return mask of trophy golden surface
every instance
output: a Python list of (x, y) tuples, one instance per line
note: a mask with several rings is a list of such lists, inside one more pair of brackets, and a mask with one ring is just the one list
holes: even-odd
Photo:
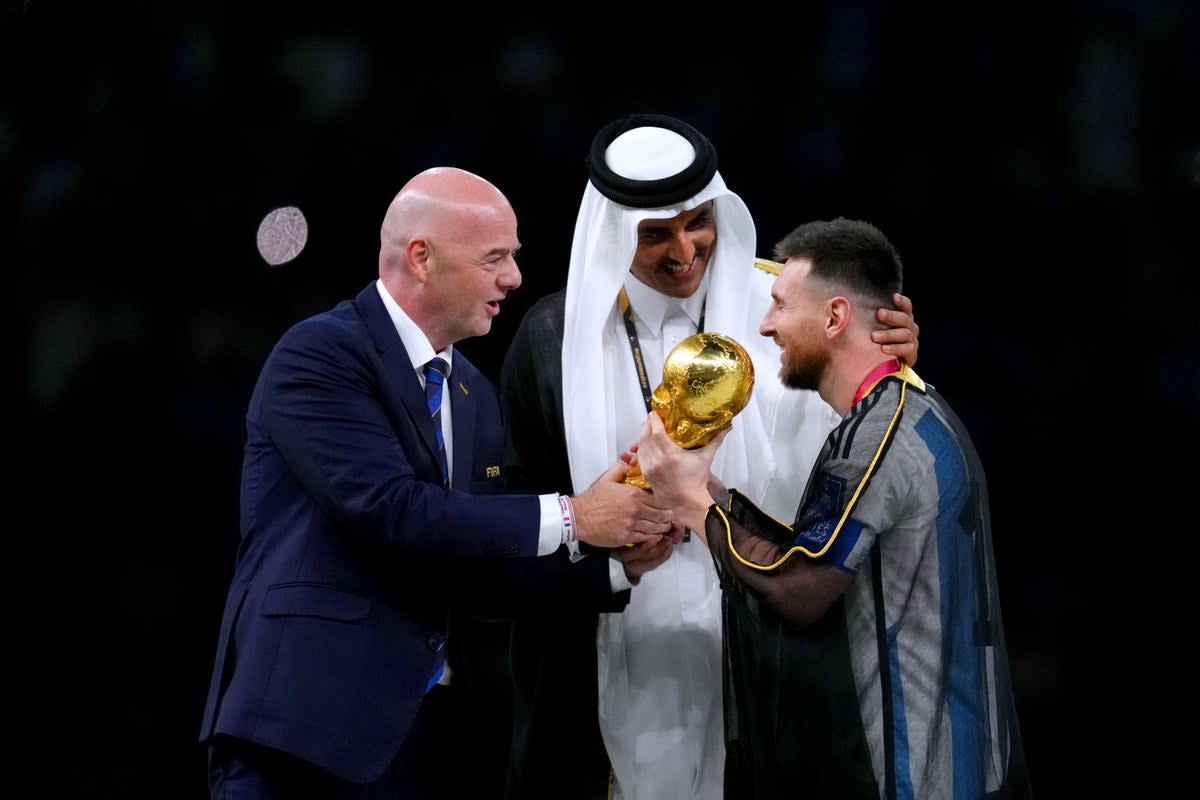
[[(662, 382), (652, 393), (652, 408), (663, 420), (665, 429), (672, 440), (686, 450), (705, 445), (743, 409), (751, 397), (754, 380), (754, 369), (752, 359), (742, 345), (731, 337), (716, 332), (699, 332), (686, 338), (671, 350), (664, 362)], [(636, 463), (625, 476), (624, 483), (647, 489), (651, 488)]]

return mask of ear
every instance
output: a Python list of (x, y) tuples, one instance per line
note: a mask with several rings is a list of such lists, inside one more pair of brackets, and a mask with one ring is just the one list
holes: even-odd
[(425, 239), (413, 238), (407, 244), (405, 253), (407, 268), (417, 282), (422, 284), (426, 281), (430, 266), (430, 249)]
[(835, 296), (826, 301), (826, 311), (825, 332), (827, 339), (834, 339), (841, 335), (850, 325), (853, 310), (848, 299), (843, 296)]

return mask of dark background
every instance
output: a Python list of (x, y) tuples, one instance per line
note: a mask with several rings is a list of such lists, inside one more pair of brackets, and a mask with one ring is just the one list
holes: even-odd
[[(10, 693), (26, 714), (9, 722), (13, 770), (44, 788), (91, 796), (205, 798), (203, 756), (195, 741), (235, 545), (242, 416), (260, 362), (287, 325), (353, 294), (375, 277), (379, 222), (393, 194), (418, 170), (447, 163), (483, 174), (507, 193), (519, 215), (524, 286), (507, 301), (489, 336), (459, 345), (493, 379), (516, 322), (538, 296), (562, 286), (592, 133), (627, 112), (671, 113), (693, 123), (715, 142), (723, 176), (756, 215), (761, 256), (799, 221), (843, 215), (876, 222), (902, 251), (921, 335), (919, 372), (953, 403), (972, 431), (988, 472), (1005, 617), (1025, 741), (1039, 797), (1164, 796), (1193, 769), (1176, 729), (1195, 700), (1194, 669), (1184, 652), (1195, 524), (1186, 493), (1200, 426), (1196, 238), (1200, 214), (1200, 5), (1185, 2), (992, 4), (939, 10), (892, 2), (822, 3), (758, 13), (735, 7), (590, 7), (524, 19), (485, 10), (355, 12), (347, 2), (306, 13), (288, 4), (209, 4), (198, 10), (168, 4), (149, 19), (108, 7), (81, 15), (33, 0), (6, 6), (0, 52), (0, 176), (14, 229), (3, 258), (16, 300), (15, 394), (19, 403), (9, 529)], [(254, 247), (259, 220), (283, 205), (299, 206), (309, 222), (309, 244), (294, 262), (268, 267)]]

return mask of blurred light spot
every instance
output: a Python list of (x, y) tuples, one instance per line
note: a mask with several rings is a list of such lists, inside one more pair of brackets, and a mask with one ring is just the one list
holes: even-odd
[(260, 224), (257, 233), (257, 248), (263, 259), (271, 266), (283, 264), (296, 258), (305, 246), (308, 232), (306, 220), (302, 212), (296, 207), (289, 206), (276, 209), (268, 214)]

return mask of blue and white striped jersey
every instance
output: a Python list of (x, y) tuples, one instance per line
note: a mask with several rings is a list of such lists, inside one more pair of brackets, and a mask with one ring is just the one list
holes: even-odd
[[(791, 527), (768, 517), (734, 490), (726, 507), (710, 512), (707, 531), (724, 590), (730, 797), (982, 798), (1003, 788), (1025, 797), (1028, 783), (1012, 693), (999, 604), (984, 472), (966, 430), (942, 398), (906, 367), (877, 383), (827, 438)], [(806, 590), (814, 571), (833, 569), (852, 577), (841, 595), (820, 619), (801, 628), (789, 615), (790, 601)]]

